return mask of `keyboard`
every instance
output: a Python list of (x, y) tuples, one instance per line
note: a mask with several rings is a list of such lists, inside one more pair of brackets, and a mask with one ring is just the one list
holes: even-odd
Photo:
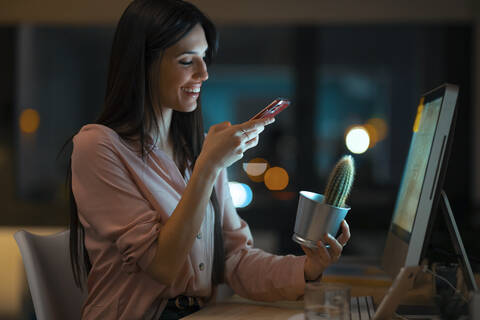
[(359, 296), (357, 297), (351, 297), (350, 308), (351, 320), (368, 320), (372, 319), (375, 313), (375, 310), (373, 302), (373, 296)]

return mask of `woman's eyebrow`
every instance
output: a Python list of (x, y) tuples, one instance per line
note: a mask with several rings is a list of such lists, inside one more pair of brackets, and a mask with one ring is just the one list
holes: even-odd
[[(186, 52), (182, 52), (176, 56), (179, 57), (183, 55), (190, 54), (195, 54), (199, 55), (200, 53), (197, 51), (184, 51)], [(202, 53), (205, 54), (208, 49), (208, 48)]]
[(194, 51), (187, 51), (183, 52), (177, 55), (177, 57), (188, 54), (198, 54), (198, 52)]

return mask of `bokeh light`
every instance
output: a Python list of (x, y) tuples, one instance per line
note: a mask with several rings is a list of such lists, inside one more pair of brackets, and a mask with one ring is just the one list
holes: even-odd
[(368, 123), (367, 123), (363, 125), (369, 136), (369, 144), (368, 148), (370, 148), (374, 147), (377, 142), (379, 141), (378, 136), (378, 134), (376, 128), (372, 125)]
[(276, 191), (285, 189), (287, 186), (289, 182), (289, 176), (286, 170), (280, 167), (272, 167), (266, 171), (264, 176), (264, 180), (266, 187), (270, 190), (276, 190)]
[(269, 167), (269, 165), (268, 161), (262, 158), (254, 158), (247, 163), (243, 163), (243, 169), (247, 174), (250, 179), (251, 180), (255, 182), (262, 182), (264, 179), (264, 174)]
[(251, 188), (247, 185), (245, 184), (232, 181), (233, 182), (229, 182), (229, 187), (234, 206), (237, 208), (243, 208), (247, 206), (251, 203), (253, 198), (253, 194)]
[(368, 148), (370, 144), (370, 138), (367, 130), (362, 126), (355, 126), (348, 131), (346, 135), (346, 145), (349, 150), (353, 153), (358, 154), (364, 153)]
[(388, 126), (385, 120), (381, 118), (371, 118), (366, 122), (365, 127), (367, 127), (367, 131), (370, 126), (374, 128), (376, 136), (375, 139), (375, 143), (376, 143), (382, 140), (387, 136), (388, 132)]
[(32, 133), (36, 131), (38, 129), (40, 121), (40, 117), (38, 112), (36, 110), (32, 109), (26, 109), (22, 111), (22, 112), (19, 119), (20, 130), (25, 133)]

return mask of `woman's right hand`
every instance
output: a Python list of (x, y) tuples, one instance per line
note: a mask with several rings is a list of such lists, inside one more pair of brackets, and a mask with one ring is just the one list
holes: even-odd
[(252, 120), (236, 125), (231, 125), (230, 122), (225, 122), (214, 125), (210, 128), (203, 144), (201, 152), (197, 161), (208, 167), (212, 170), (216, 172), (231, 165), (243, 157), (243, 153), (247, 150), (257, 145), (259, 138), (259, 134), (263, 131), (265, 126), (274, 122), (275, 118), (266, 118), (264, 119)]

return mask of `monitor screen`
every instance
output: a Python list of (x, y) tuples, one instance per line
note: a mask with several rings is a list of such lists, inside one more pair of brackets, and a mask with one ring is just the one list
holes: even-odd
[(432, 210), (436, 209), (445, 173), (452, 137), (452, 128), (456, 102), (458, 94), (458, 87), (447, 84), (427, 93), (421, 97), (417, 112), (412, 128), (412, 135), (410, 147), (389, 231), (387, 237), (384, 253), (382, 259), (382, 266), (391, 276), (395, 276), (402, 266), (419, 265), (423, 248), (432, 220), (431, 216)]
[(415, 121), (413, 127), (413, 134), (402, 181), (399, 191), (393, 216), (392, 225), (393, 230), (398, 236), (403, 238), (405, 241), (409, 241), (418, 206), (427, 168), (428, 156), (431, 150), (439, 116), (443, 96), (439, 97), (434, 100), (425, 103), (423, 96), (419, 104)]

